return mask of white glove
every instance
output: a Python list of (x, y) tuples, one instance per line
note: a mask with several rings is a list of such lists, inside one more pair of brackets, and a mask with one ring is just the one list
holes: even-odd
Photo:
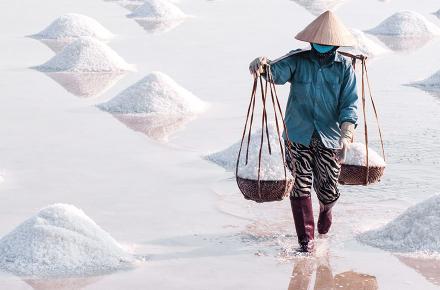
[(341, 133), (340, 144), (342, 148), (338, 150), (337, 154), (336, 155), (337, 162), (341, 164), (345, 161), (348, 148), (349, 144), (352, 142), (355, 126), (355, 125), (349, 122), (343, 122), (341, 126)]
[(258, 57), (250, 63), (249, 68), (251, 74), (258, 76), (263, 73), (264, 73), (264, 66), (268, 64), (268, 59), (265, 57)]

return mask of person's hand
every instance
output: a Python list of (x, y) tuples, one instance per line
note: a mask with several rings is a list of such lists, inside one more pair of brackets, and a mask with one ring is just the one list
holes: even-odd
[(264, 65), (267, 65), (268, 63), (268, 59), (265, 57), (258, 57), (250, 63), (249, 67), (250, 73), (256, 76), (258, 76), (263, 73), (264, 73)]
[(341, 134), (340, 143), (341, 147), (342, 148), (337, 151), (336, 158), (338, 163), (341, 164), (345, 161), (348, 148), (348, 147), (352, 141), (355, 127), (355, 125), (349, 122), (343, 122), (341, 126)]

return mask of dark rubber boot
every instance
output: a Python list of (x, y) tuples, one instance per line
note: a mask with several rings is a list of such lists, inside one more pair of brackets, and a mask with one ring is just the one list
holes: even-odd
[(301, 252), (309, 252), (313, 251), (314, 247), (314, 221), (312, 205), (311, 197), (290, 197), (291, 204), (294, 221), (299, 244)]
[(317, 227), (318, 227), (318, 233), (323, 235), (328, 233), (332, 223), (332, 207), (335, 205), (336, 201), (329, 204), (324, 204), (320, 201), (320, 210)]

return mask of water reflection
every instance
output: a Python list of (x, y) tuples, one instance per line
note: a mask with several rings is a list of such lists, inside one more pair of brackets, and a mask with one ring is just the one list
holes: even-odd
[(103, 93), (109, 89), (121, 79), (126, 73), (108, 73), (92, 72), (88, 73), (84, 72), (79, 73), (65, 72), (47, 72), (49, 73), (44, 73), (59, 84), (69, 92), (76, 96), (83, 98), (87, 98), (101, 95)]
[(79, 278), (71, 278), (45, 279), (47, 280), (41, 279), (25, 279), (24, 281), (34, 289), (37, 290), (76, 290), (83, 289), (88, 286), (102, 279), (102, 277), (94, 276), (95, 277)]
[(152, 20), (140, 19), (135, 19), (136, 22), (146, 31), (150, 33), (156, 34), (159, 33), (163, 33), (171, 30), (183, 23), (184, 19), (165, 20), (163, 21)]
[(401, 52), (405, 52), (414, 51), (419, 49), (426, 45), (433, 38), (429, 36), (421, 37), (401, 37), (397, 36), (379, 35), (375, 36), (382, 42), (390, 49), (394, 51)]
[(316, 271), (316, 275), (313, 289), (318, 290), (334, 290), (338, 289), (343, 290), (375, 290), (379, 289), (376, 277), (365, 274), (348, 271), (334, 275), (331, 268), (328, 257), (309, 257), (305, 258), (302, 258), (298, 260), (293, 269), (290, 282), (287, 290), (305, 290), (312, 289), (311, 285), (313, 274)]
[(168, 141), (169, 136), (182, 128), (195, 117), (191, 116), (174, 116), (167, 114), (131, 114), (111, 113), (115, 118), (134, 131), (142, 133), (151, 138), (157, 141), (165, 142)]
[(342, 4), (346, 0), (291, 0), (302, 6), (315, 16), (317, 16), (328, 10), (336, 10), (338, 6)]
[(398, 258), (401, 262), (410, 267), (427, 279), (430, 282), (436, 285), (440, 285), (440, 260), (432, 258), (418, 258), (414, 257), (397, 255)]

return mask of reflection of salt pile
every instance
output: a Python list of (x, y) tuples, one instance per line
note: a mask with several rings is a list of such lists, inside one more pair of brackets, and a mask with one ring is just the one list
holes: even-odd
[[(264, 137), (265, 139), (262, 153), (261, 168), (260, 176), (262, 180), (280, 180), (284, 179), (284, 169), (276, 127), (272, 123), (269, 127), (269, 135), (272, 154), (269, 155), (267, 143), (266, 132), (264, 131)], [(257, 179), (258, 173), (259, 152), (261, 139), (262, 130), (261, 129), (251, 134), (251, 139), (249, 149), (249, 158), (247, 166), (245, 157), (246, 155), (247, 139), (244, 141), (238, 173), (240, 177), (248, 179)], [(205, 158), (223, 167), (228, 170), (235, 170), (237, 158), (240, 146), (240, 142), (238, 142), (222, 151), (208, 155)], [(287, 177), (291, 176), (289, 171), (287, 169)]]
[(55, 81), (63, 87), (69, 92), (76, 96), (84, 98), (101, 95), (111, 87), (119, 80), (124, 76), (124, 73), (116, 72), (118, 73), (106, 72), (102, 73), (98, 72), (70, 73), (72, 72), (50, 72), (45, 74)]
[(182, 87), (168, 76), (159, 72), (153, 72), (133, 85), (126, 89), (109, 101), (99, 105), (99, 108), (110, 113), (130, 127), (135, 127), (137, 131), (141, 131), (150, 136), (149, 132), (162, 132), (158, 135), (167, 136), (171, 131), (180, 127), (182, 122), (186, 122), (194, 116), (202, 112), (206, 109), (206, 104), (187, 90)]
[(180, 19), (186, 17), (185, 13), (180, 10), (177, 6), (171, 3), (166, 0), (146, 0), (144, 4), (138, 8), (133, 11), (128, 17), (133, 18), (141, 18), (146, 20), (159, 21), (163, 21)]
[(108, 46), (98, 40), (91, 38), (80, 38), (68, 46), (44, 64), (36, 68), (42, 71), (47, 72), (67, 71), (70, 72), (116, 72), (133, 70), (133, 66), (128, 64), (115, 52)]
[(90, 277), (56, 278), (48, 279), (43, 278), (25, 279), (24, 281), (29, 285), (35, 290), (76, 290), (83, 289), (92, 284), (102, 279), (102, 276), (92, 276)]
[(367, 32), (375, 35), (391, 49), (397, 51), (405, 51), (419, 49), (434, 37), (440, 35), (440, 28), (431, 22), (427, 20), (424, 16), (412, 11), (403, 11), (396, 13), (383, 21), (376, 27), (367, 31)]
[(0, 269), (22, 276), (47, 277), (62, 276), (95, 275), (132, 267), (134, 260), (109, 234), (102, 229), (82, 211), (71, 205), (55, 204), (42, 209), (34, 216), (25, 221), (14, 230), (0, 240)]
[(93, 37), (102, 40), (107, 40), (113, 37), (113, 34), (104, 27), (98, 22), (94, 19), (84, 15), (70, 13), (62, 16), (53, 21), (49, 26), (42, 31), (31, 36), (38, 39), (64, 39), (68, 38), (89, 37)]
[(346, 0), (291, 0), (302, 6), (314, 15), (319, 15), (324, 12), (328, 10), (336, 10), (339, 5), (341, 4)]
[(356, 40), (356, 45), (351, 49), (350, 49), (352, 53), (358, 54), (362, 54), (369, 57), (373, 57), (388, 52), (388, 49), (385, 48), (369, 37), (364, 33), (362, 31), (355, 29), (351, 29), (351, 31)]
[(440, 92), (440, 71), (439, 71), (434, 74), (426, 79), (408, 84), (410, 86), (416, 87), (424, 90), (430, 92)]
[(369, 33), (377, 35), (384, 35), (404, 37), (413, 37), (432, 36), (436, 36), (440, 35), (440, 28), (428, 20), (422, 15), (418, 13), (411, 11), (401, 11), (393, 15), (386, 19), (374, 28), (368, 31)]
[(405, 253), (419, 252), (432, 253), (440, 253), (440, 195), (436, 195), (410, 208), (388, 224), (378, 229), (369, 231), (358, 236), (363, 243), (389, 251)]
[[(346, 158), (343, 164), (352, 165), (366, 166), (366, 149), (365, 144), (359, 143), (351, 143), (348, 148)], [(368, 156), (369, 166), (374, 167), (382, 167), (386, 165), (384, 159), (376, 152), (370, 148), (368, 148)]]

